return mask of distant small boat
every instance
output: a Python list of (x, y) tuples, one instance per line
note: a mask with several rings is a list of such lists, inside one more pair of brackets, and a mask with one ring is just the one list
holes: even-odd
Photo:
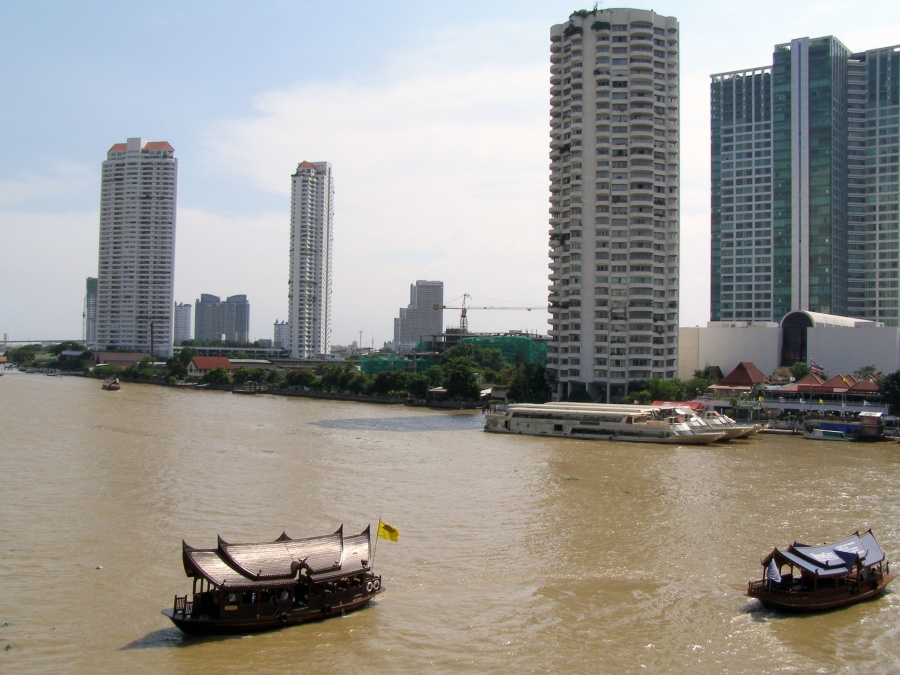
[(295, 540), (284, 533), (275, 541), (261, 543), (229, 544), (220, 537), (215, 549), (196, 549), (182, 542), (182, 559), (187, 576), (193, 578), (193, 595), (175, 596), (173, 607), (162, 611), (181, 630), (190, 634), (239, 634), (276, 628), (337, 616), (363, 608), (383, 590), (380, 576), (374, 574), (371, 567), (372, 554), (369, 527), (357, 535), (344, 537), (342, 525), (334, 534)]
[(861, 535), (857, 533), (832, 545), (812, 546), (796, 542), (784, 550), (774, 549), (760, 561), (765, 571), (762, 579), (749, 582), (746, 595), (760, 600), (764, 605), (789, 611), (817, 611), (833, 609), (876, 597), (882, 593), (895, 576), (890, 570), (890, 565), (871, 532), (871, 529)]
[(811, 440), (840, 441), (851, 441), (853, 439), (850, 433), (841, 430), (818, 428), (814, 428), (804, 432), (804, 438)]
[(106, 378), (102, 384), (102, 390), (113, 391), (120, 390), (121, 386), (118, 378)]

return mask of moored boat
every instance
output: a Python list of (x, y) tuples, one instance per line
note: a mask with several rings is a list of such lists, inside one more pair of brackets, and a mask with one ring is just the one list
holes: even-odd
[(488, 432), (538, 435), (599, 440), (677, 444), (708, 444), (725, 438), (724, 433), (706, 428), (692, 427), (683, 416), (674, 411), (648, 406), (578, 403), (548, 403), (544, 404), (512, 404), (489, 411), (485, 415), (484, 430)]
[(848, 538), (830, 545), (812, 546), (796, 542), (783, 551), (776, 548), (760, 561), (765, 571), (762, 579), (749, 582), (746, 595), (760, 600), (764, 605), (789, 611), (816, 611), (832, 609), (877, 597), (896, 576), (890, 570), (890, 566), (870, 529), (862, 534), (856, 533)]
[(102, 390), (113, 391), (120, 390), (121, 386), (118, 378), (105, 378), (102, 384)]
[(218, 546), (212, 549), (196, 549), (182, 542), (182, 558), (186, 574), (193, 579), (193, 595), (175, 596), (173, 607), (162, 611), (181, 630), (190, 634), (238, 634), (283, 627), (348, 613), (363, 608), (383, 590), (380, 576), (374, 574), (371, 567), (372, 553), (369, 527), (357, 535), (344, 537), (342, 525), (334, 534), (295, 540), (284, 533), (277, 540), (262, 543), (230, 544), (219, 537)]

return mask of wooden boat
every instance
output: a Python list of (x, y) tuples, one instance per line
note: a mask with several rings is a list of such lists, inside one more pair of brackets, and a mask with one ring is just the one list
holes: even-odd
[(804, 431), (804, 438), (811, 440), (841, 441), (848, 442), (854, 439), (850, 433), (842, 430), (821, 428), (812, 428)]
[(121, 386), (118, 378), (105, 378), (102, 384), (102, 390), (115, 391), (120, 390)]
[(890, 570), (890, 566), (870, 529), (861, 535), (857, 533), (832, 545), (812, 546), (795, 542), (783, 551), (776, 548), (761, 560), (765, 571), (762, 579), (749, 582), (746, 595), (760, 600), (764, 605), (790, 611), (816, 611), (833, 609), (876, 597), (882, 593), (895, 576)]
[(634, 442), (677, 444), (709, 444), (725, 438), (725, 433), (705, 428), (692, 427), (683, 416), (672, 410), (667, 411), (653, 406), (577, 403), (547, 403), (543, 404), (512, 404), (486, 412), (484, 430), (488, 432), (554, 436), (559, 437)]
[(288, 626), (352, 612), (364, 607), (383, 590), (380, 577), (373, 573), (371, 567), (372, 553), (369, 527), (357, 535), (344, 537), (342, 525), (334, 534), (295, 540), (284, 533), (271, 543), (229, 544), (220, 537), (215, 549), (196, 549), (182, 542), (182, 557), (186, 574), (193, 579), (193, 595), (175, 596), (173, 607), (162, 611), (181, 630), (190, 634), (240, 634)]

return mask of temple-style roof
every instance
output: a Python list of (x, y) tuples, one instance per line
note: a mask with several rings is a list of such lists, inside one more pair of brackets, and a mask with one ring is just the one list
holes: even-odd
[(812, 546), (796, 542), (783, 551), (776, 548), (762, 560), (763, 567), (768, 567), (773, 558), (777, 565), (791, 564), (806, 573), (821, 577), (843, 576), (849, 574), (854, 568), (871, 566), (883, 561), (884, 556), (871, 531), (867, 530), (861, 536), (858, 532), (848, 538), (830, 545)]
[(357, 535), (344, 537), (342, 525), (334, 534), (294, 540), (285, 533), (275, 540), (270, 542), (231, 544), (219, 537), (217, 549), (196, 549), (183, 542), (183, 562), (187, 576), (204, 578), (217, 587), (273, 587), (294, 584), (299, 570), (305, 569), (313, 582), (355, 574), (369, 570), (370, 550), (370, 527)]

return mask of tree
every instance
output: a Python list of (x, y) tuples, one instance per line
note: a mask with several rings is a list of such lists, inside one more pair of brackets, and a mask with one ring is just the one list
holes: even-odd
[(223, 367), (218, 367), (205, 372), (201, 378), (201, 383), (214, 384), (223, 384), (229, 382), (229, 372)]
[(889, 404), (891, 412), (896, 415), (900, 408), (900, 370), (884, 377), (879, 386), (885, 402)]
[(855, 377), (860, 380), (868, 377), (876, 375), (878, 371), (874, 365), (869, 365), (858, 368), (854, 373)]
[(470, 401), (477, 401), (480, 395), (480, 391), (474, 370), (461, 359), (453, 362), (445, 368), (446, 379), (443, 386), (447, 389), (448, 398), (457, 400)]
[(251, 371), (245, 367), (242, 366), (232, 371), (231, 379), (234, 384), (240, 386), (251, 380)]
[(797, 361), (788, 368), (795, 379), (796, 380), (801, 379), (812, 372), (808, 364), (801, 361)]

